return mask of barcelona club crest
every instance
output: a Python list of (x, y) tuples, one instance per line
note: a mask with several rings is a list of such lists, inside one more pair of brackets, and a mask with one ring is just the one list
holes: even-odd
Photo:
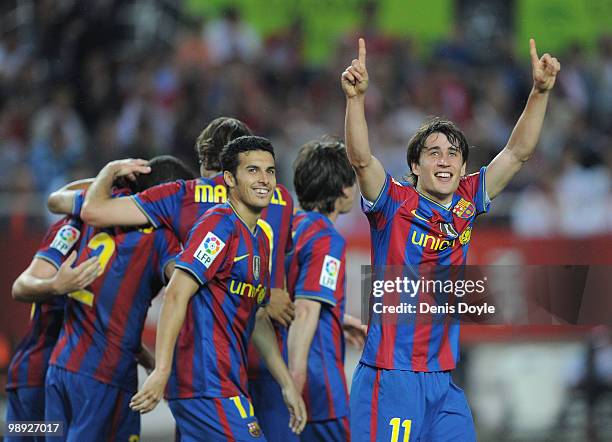
[(461, 198), (459, 202), (455, 205), (453, 209), (453, 213), (457, 216), (464, 219), (469, 219), (475, 215), (475, 208), (473, 204), (465, 199)]
[(255, 279), (259, 279), (260, 275), (260, 257), (258, 256), (254, 256), (253, 261), (253, 275)]
[(261, 436), (262, 433), (260, 428), (258, 424), (258, 422), (251, 422), (247, 424), (248, 426), (249, 434), (253, 437), (257, 438)]

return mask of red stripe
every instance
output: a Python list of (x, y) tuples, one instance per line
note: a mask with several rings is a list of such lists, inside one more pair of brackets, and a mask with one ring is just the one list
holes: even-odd
[(346, 436), (345, 442), (351, 442), (351, 437), (349, 421), (348, 416), (347, 418), (346, 416), (341, 419), (345, 432), (345, 438)]
[[(320, 282), (322, 268), (325, 256), (330, 254), (331, 242), (331, 236), (326, 235), (315, 242), (315, 241), (310, 242), (311, 248), (311, 256), (316, 259), (312, 259), (306, 264), (308, 267), (304, 281), (303, 289), (307, 291), (318, 292), (320, 289)], [(317, 231), (321, 231), (320, 226), (313, 222), (313, 227), (317, 227)]]
[(370, 418), (370, 442), (377, 442), (377, 430), (378, 408), (379, 385), (380, 377), (380, 369), (376, 369), (376, 376), (373, 389), (372, 398), (372, 410)]
[[(321, 359), (322, 369), (324, 376), (326, 394), (327, 398), (327, 402), (329, 406), (329, 413), (330, 419), (336, 419), (336, 413), (333, 398), (331, 391), (331, 387), (329, 379), (328, 372), (325, 362), (325, 358), (322, 353)], [(324, 344), (322, 341), (322, 337), (320, 332), (318, 336), (319, 340), (319, 348), (324, 349)]]
[(221, 401), (225, 399), (222, 398), (213, 398), (219, 419), (219, 423), (221, 424), (224, 434), (227, 438), (228, 442), (234, 441), (235, 439), (232, 431), (226, 414)]
[[(211, 304), (213, 312), (213, 340), (216, 357), (217, 372), (219, 376), (221, 385), (221, 396), (226, 397), (237, 395), (239, 392), (229, 379), (229, 375), (232, 371), (232, 363), (228, 346), (231, 341), (225, 326), (227, 322), (222, 306), (225, 301), (225, 298), (231, 296), (227, 287), (222, 287), (214, 281), (208, 285), (213, 295)], [(232, 261), (237, 252), (237, 248), (239, 243), (239, 238), (225, 246), (230, 248), (227, 253), (227, 264), (223, 269), (223, 273), (217, 272), (215, 279), (218, 277), (220, 281), (230, 282), (230, 277), (232, 266), (229, 262)], [(233, 329), (236, 324), (232, 324)]]
[[(428, 363), (428, 358), (432, 327), (432, 314), (424, 314), (418, 313), (413, 336), (413, 349), (411, 357), (411, 368), (415, 371), (429, 371)], [(432, 293), (421, 290), (417, 296), (417, 305), (423, 303), (435, 306), (436, 302)], [(423, 278), (427, 281), (432, 279), (434, 275), (432, 273), (436, 268), (430, 264), (421, 264), (419, 267), (419, 276)]]
[(52, 315), (49, 311), (43, 312), (43, 309), (41, 305), (41, 310), (39, 318), (39, 334), (36, 343), (29, 354), (27, 380), (28, 385), (33, 385), (39, 383), (41, 376), (43, 373), (43, 368), (48, 362), (44, 360), (45, 356), (43, 351), (48, 332), (52, 322)]
[[(408, 238), (412, 224), (413, 215), (406, 215), (407, 219), (395, 217), (392, 222), (387, 255), (386, 266), (403, 266), (407, 263), (405, 257)], [(394, 354), (396, 346), (397, 323), (398, 315), (392, 314), (383, 314), (381, 317), (381, 338), (376, 357), (376, 365), (382, 367), (395, 367)], [(393, 293), (385, 294), (385, 304), (390, 305), (399, 305), (400, 301), (399, 293)], [(390, 275), (396, 270), (388, 267), (385, 270), (385, 279), (390, 280), (403, 275)]]

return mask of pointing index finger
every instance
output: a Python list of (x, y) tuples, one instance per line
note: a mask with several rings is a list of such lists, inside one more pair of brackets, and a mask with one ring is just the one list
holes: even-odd
[(358, 58), (363, 67), (367, 66), (366, 65), (366, 48), (365, 41), (363, 38), (359, 38), (359, 47)]
[(537, 53), (535, 40), (532, 38), (530, 38), (530, 53), (532, 64), (537, 64), (539, 60)]

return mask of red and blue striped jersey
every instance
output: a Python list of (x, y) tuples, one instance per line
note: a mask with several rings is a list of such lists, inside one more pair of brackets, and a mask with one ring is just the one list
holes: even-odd
[[(163, 225), (173, 230), (178, 236), (182, 243), (186, 242), (189, 231), (207, 210), (215, 205), (226, 201), (227, 193), (222, 174), (218, 174), (211, 178), (201, 178), (185, 181), (181, 180), (156, 186), (131, 197), (154, 226)], [(294, 207), (293, 199), (289, 191), (282, 185), (278, 184), (275, 190), (269, 206), (263, 210), (259, 224), (271, 241), (271, 288), (285, 288), (285, 274), (284, 263), (285, 253), (292, 249), (291, 229)], [(253, 346), (249, 346), (249, 379), (272, 378), (270, 374)], [(280, 349), (286, 360), (286, 328), (274, 323)], [(191, 315), (187, 315), (185, 327), (193, 327), (188, 323)]]
[(95, 228), (84, 223), (78, 249), (77, 265), (93, 256), (98, 256), (103, 273), (86, 289), (70, 293), (66, 302), (64, 323), (59, 338), (51, 356), (50, 363), (76, 373), (84, 374), (102, 382), (130, 391), (135, 391), (137, 387), (137, 368), (136, 357), (141, 345), (141, 337), (147, 312), (152, 300), (164, 286), (164, 268), (180, 251), (180, 246), (172, 232), (167, 229), (141, 228)]
[[(375, 280), (385, 266), (400, 266), (422, 276), (441, 266), (461, 266), (465, 264), (474, 221), (477, 215), (487, 212), (490, 204), (485, 189), (485, 166), (479, 172), (462, 178), (449, 206), (445, 207), (421, 194), (409, 183), (400, 183), (387, 174), (386, 181), (377, 200), (372, 205), (362, 200), (362, 206), (370, 223), (373, 271)], [(368, 333), (361, 361), (367, 365), (388, 369), (402, 369), (416, 371), (440, 371), (454, 369), (459, 358), (459, 324), (456, 318), (445, 317), (434, 319), (424, 319), (416, 312), (416, 320), (401, 322), (396, 314), (377, 313), (371, 308)], [(415, 298), (409, 298), (400, 293), (390, 293), (378, 298), (370, 297), (370, 307), (376, 302), (395, 306), (402, 302), (417, 302), (428, 294), (420, 293)]]
[(341, 418), (348, 415), (348, 393), (344, 369), (345, 345), (342, 325), (346, 300), (346, 242), (327, 217), (317, 212), (298, 212), (294, 220), (294, 237), (295, 249), (287, 258), (287, 281), (289, 292), (297, 299), (301, 298), (321, 302), (321, 308), (317, 328), (313, 338), (308, 357), (307, 379), (303, 393), (307, 408), (309, 421), (316, 421)]
[[(65, 296), (54, 296), (48, 303), (32, 303), (32, 313), (29, 325), (25, 336), (18, 346), (9, 366), (8, 371), (6, 389), (12, 389), (23, 387), (40, 387), (44, 385), (50, 355), (59, 335), (63, 321)], [(49, 228), (36, 253), (35, 258), (43, 259), (58, 269), (69, 254), (72, 248), (77, 242), (80, 232), (77, 225), (73, 219), (67, 217), (55, 223)]]
[(255, 322), (255, 315), (258, 307), (268, 302), (270, 281), (269, 266), (270, 252), (269, 239), (258, 225), (253, 234), (235, 212), (229, 203), (216, 206), (206, 213), (193, 228), (185, 245), (184, 251), (177, 257), (176, 267), (188, 273), (200, 284), (200, 288), (190, 301), (185, 326), (181, 329), (174, 352), (173, 365), (166, 392), (168, 399), (179, 398), (248, 396), (247, 383), (247, 347)]

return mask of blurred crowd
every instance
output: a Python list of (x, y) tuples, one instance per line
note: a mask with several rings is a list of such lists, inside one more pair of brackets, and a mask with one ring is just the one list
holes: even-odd
[[(125, 34), (125, 16), (116, 1), (79, 2), (43, 0), (31, 3), (29, 26), (10, 23), (16, 15), (5, 11), (0, 39), (0, 193), (19, 199), (22, 194), (47, 193), (73, 179), (92, 176), (109, 160), (127, 157), (149, 157), (167, 153), (177, 155), (197, 169), (193, 147), (197, 135), (212, 118), (225, 114), (245, 120), (255, 133), (271, 138), (279, 153), (281, 181), (291, 186), (291, 163), (300, 144), (324, 134), (343, 135), (344, 99), (339, 82), (340, 73), (356, 54), (357, 35), (366, 37), (370, 78), (367, 106), (372, 148), (393, 175), (400, 177), (406, 173), (405, 146), (415, 130), (428, 116), (441, 115), (456, 121), (465, 131), (471, 146), (470, 171), (491, 160), (506, 142), (532, 85), (526, 44), (518, 49), (511, 45), (512, 38), (498, 38), (485, 48), (473, 51), (458, 26), (447, 39), (427, 48), (420, 42), (392, 37), (375, 26), (376, 7), (365, 7), (360, 25), (340, 36), (326, 65), (310, 65), (304, 58), (304, 25), (298, 18), (284, 30), (261, 36), (233, 7), (205, 20), (179, 16), (179, 24), (165, 41), (139, 36), (140, 45), (128, 44), (135, 36)], [(563, 66), (549, 109), (537, 155), (496, 203), (493, 222), (510, 224), (518, 233), (535, 236), (581, 236), (612, 232), (612, 35), (603, 35), (593, 49), (573, 44), (557, 55)]]

